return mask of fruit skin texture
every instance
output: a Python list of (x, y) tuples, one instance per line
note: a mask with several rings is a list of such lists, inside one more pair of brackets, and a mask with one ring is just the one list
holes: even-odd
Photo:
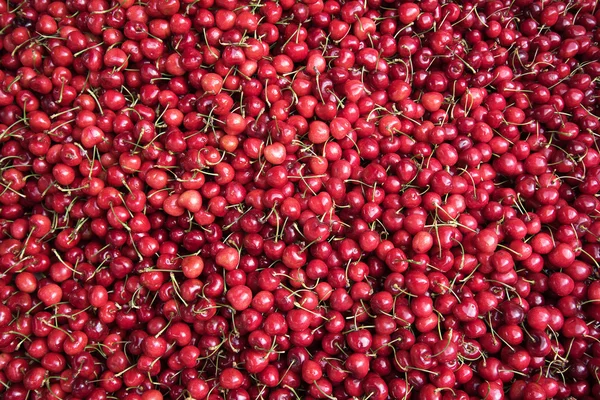
[(598, 376), (600, 349), (600, 263), (600, 55), (597, 2), (545, 0), (440, 1), (238, 0), (91, 0), (0, 2), (0, 398), (9, 400), (84, 399), (96, 400), (231, 399), (582, 399), (600, 399)]

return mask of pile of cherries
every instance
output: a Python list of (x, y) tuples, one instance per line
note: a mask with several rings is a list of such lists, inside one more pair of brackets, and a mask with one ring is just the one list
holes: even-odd
[(117, 400), (472, 399), (599, 399), (600, 390), (600, 9), (596, 0), (64, 0), (0, 0), (0, 398), (7, 400)]

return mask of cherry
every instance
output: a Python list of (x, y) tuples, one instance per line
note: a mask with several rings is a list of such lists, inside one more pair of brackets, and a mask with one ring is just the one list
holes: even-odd
[[(225, 0), (184, 3), (177, 0), (150, 1), (145, 8), (129, 0), (112, 5), (102, 2), (41, 2), (13, 8), (0, 4), (4, 52), (0, 77), (0, 280), (0, 373), (8, 384), (0, 387), (7, 398), (48, 397), (161, 399), (165, 396), (203, 398), (407, 398), (541, 398), (594, 397), (593, 359), (600, 290), (592, 277), (600, 255), (598, 213), (597, 95), (598, 57), (595, 9), (589, 1), (574, 5), (517, 1), (508, 9), (493, 1), (476, 8), (431, 0), (383, 8), (379, 2), (267, 2), (258, 6)], [(556, 356), (568, 376), (565, 382), (557, 378)]]
[(50, 284), (44, 286), (40, 288), (38, 292), (38, 296), (43, 303), (47, 306), (57, 304), (61, 299), (63, 294), (62, 289), (58, 285), (50, 283)]
[(236, 389), (242, 386), (243, 382), (243, 376), (241, 372), (232, 368), (226, 368), (222, 373), (219, 378), (219, 384), (224, 388), (230, 390)]

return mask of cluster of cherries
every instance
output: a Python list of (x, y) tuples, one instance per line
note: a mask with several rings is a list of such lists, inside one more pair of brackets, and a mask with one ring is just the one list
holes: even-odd
[(600, 9), (596, 0), (64, 0), (0, 0), (0, 398), (7, 400), (201, 400), (346, 400), (599, 399), (600, 390)]

